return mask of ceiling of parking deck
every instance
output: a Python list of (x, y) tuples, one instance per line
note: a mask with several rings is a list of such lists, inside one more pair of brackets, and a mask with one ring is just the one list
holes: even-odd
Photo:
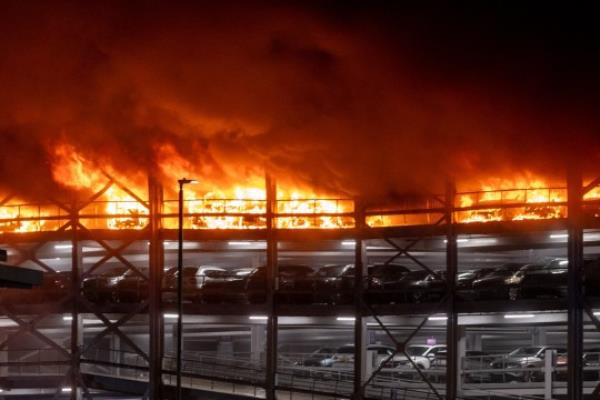
[[(459, 238), (459, 268), (464, 269), (497, 264), (508, 261), (529, 262), (542, 262), (550, 258), (566, 256), (566, 232), (539, 232), (515, 235), (477, 235), (463, 236)], [(185, 242), (185, 264), (204, 265), (210, 264), (228, 267), (255, 267), (265, 262), (265, 243), (260, 241), (210, 241), (206, 242)], [(349, 240), (344, 241), (284, 242), (279, 243), (279, 261), (284, 262), (297, 262), (315, 266), (338, 263), (352, 263), (354, 255), (354, 242)], [(411, 254), (434, 268), (443, 268), (445, 263), (445, 242), (443, 236), (420, 241), (411, 248)], [(41, 261), (58, 270), (68, 270), (71, 266), (71, 250), (68, 243), (48, 242), (37, 253)], [(381, 239), (367, 241), (367, 256), (370, 263), (383, 262), (398, 252), (389, 244)], [(123, 251), (123, 255), (132, 263), (144, 267), (148, 261), (148, 241), (138, 241), (133, 243)], [(106, 255), (106, 250), (97, 243), (89, 241), (82, 244), (84, 266), (92, 265)], [(588, 231), (585, 236), (586, 252), (591, 255), (600, 254), (600, 231)], [(165, 266), (176, 265), (177, 243), (172, 241), (164, 241)], [(407, 258), (400, 255), (396, 261), (410, 267), (416, 265)], [(409, 243), (411, 239), (396, 239), (393, 241), (402, 248)], [(119, 263), (116, 258), (108, 260), (106, 268)], [(119, 242), (108, 242), (114, 247), (118, 246)]]

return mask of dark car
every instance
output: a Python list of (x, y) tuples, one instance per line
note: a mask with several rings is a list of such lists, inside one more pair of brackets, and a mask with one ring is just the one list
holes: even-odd
[(475, 293), (473, 289), (473, 282), (484, 277), (493, 272), (494, 268), (483, 268), (479, 269), (472, 269), (458, 272), (456, 279), (456, 284), (457, 294), (459, 298), (467, 300), (473, 300), (475, 297)]
[[(316, 302), (320, 303), (337, 304), (352, 304), (354, 300), (355, 268), (353, 264), (347, 264), (345, 265), (327, 265), (319, 269), (315, 275)], [(368, 293), (381, 291), (382, 285), (381, 281), (375, 276), (368, 273), (369, 270), (367, 266), (367, 275), (364, 280), (364, 285)]]
[(136, 303), (148, 298), (149, 286), (148, 278), (140, 272), (130, 269), (129, 270), (116, 279), (115, 290), (115, 300), (119, 303)]
[[(283, 289), (282, 293), (277, 295), (282, 301), (292, 301), (295, 299), (312, 299), (313, 285), (311, 277), (314, 272), (312, 268), (304, 265), (279, 265), (277, 268), (277, 273), (279, 284), (279, 290)], [(266, 303), (267, 282), (266, 267), (263, 266), (258, 268), (248, 275), (245, 281), (244, 291), (246, 295), (247, 302), (253, 304)]]
[[(263, 266), (250, 270), (245, 269), (237, 270), (232, 273), (225, 276), (221, 279), (210, 280), (205, 283), (202, 289), (202, 301), (208, 303), (245, 303), (258, 304), (266, 302), (267, 288), (267, 282), (266, 267)], [(296, 280), (306, 282), (307, 278), (314, 272), (311, 267), (300, 265), (280, 265), (278, 268), (278, 278), (280, 287), (284, 287), (288, 290), (287, 294), (290, 295), (295, 287)], [(297, 291), (294, 295), (300, 292), (305, 296), (309, 296), (313, 286), (304, 290)]]
[(315, 302), (316, 279), (314, 270), (310, 267), (302, 265), (283, 265), (279, 267), (279, 286), (276, 294), (279, 302), (287, 304), (310, 304)]
[(378, 264), (368, 267), (367, 271), (369, 278), (365, 289), (367, 301), (371, 303), (380, 304), (384, 304), (401, 302), (403, 294), (400, 293), (403, 288), (404, 277), (411, 271), (408, 268), (402, 265), (389, 263), (391, 264)]
[(412, 293), (412, 299), (416, 302), (423, 302), (440, 301), (445, 295), (447, 291), (446, 271), (436, 271), (433, 273), (429, 273), (422, 279), (413, 282), (408, 286), (408, 291)]
[(124, 266), (120, 266), (106, 270), (98, 274), (91, 274), (83, 279), (81, 288), (83, 296), (90, 301), (99, 304), (111, 302), (116, 302), (116, 293), (115, 289), (116, 285), (116, 279), (128, 271), (128, 267)]
[[(583, 376), (585, 381), (596, 381), (600, 379), (600, 348), (593, 348), (595, 349), (590, 349), (585, 352), (582, 357), (583, 365)], [(567, 353), (564, 353), (557, 355), (555, 363), (555, 371), (554, 378), (559, 381), (566, 381), (568, 378), (568, 360)]]
[(509, 290), (509, 296), (511, 300), (522, 299), (549, 298), (555, 298), (566, 297), (567, 287), (568, 261), (556, 259), (542, 266), (533, 264), (527, 265), (523, 267), (510, 278), (506, 281), (512, 286)]
[(509, 263), (498, 267), (483, 277), (473, 281), (472, 288), (476, 299), (482, 299), (487, 300), (500, 299), (502, 300), (509, 299), (509, 294), (510, 284), (506, 281), (524, 265), (520, 263)]
[(315, 300), (317, 303), (338, 304), (352, 304), (354, 283), (354, 264), (347, 264), (345, 265), (327, 265), (319, 269), (315, 275), (315, 284), (316, 296)]
[(242, 303), (246, 302), (246, 295), (245, 291), (246, 281), (257, 269), (236, 269), (230, 272), (221, 274), (218, 278), (205, 281), (201, 291), (201, 302), (209, 304), (230, 303)]
[(0, 288), (0, 303), (9, 304), (37, 304), (58, 301), (65, 297), (69, 292), (71, 285), (71, 272), (44, 272), (41, 284), (30, 289), (12, 288)]
[[(212, 266), (185, 266), (183, 269), (183, 284), (182, 295), (184, 301), (197, 302), (202, 302), (202, 291), (204, 284), (210, 280), (218, 280), (226, 277), (231, 273), (220, 267)], [(172, 267), (167, 270), (163, 277), (163, 302), (176, 302), (177, 298), (177, 287), (178, 267)]]

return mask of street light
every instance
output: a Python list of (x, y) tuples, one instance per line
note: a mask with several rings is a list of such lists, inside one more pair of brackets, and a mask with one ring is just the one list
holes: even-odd
[(183, 178), (183, 179), (178, 180), (179, 186), (179, 195), (178, 234), (178, 256), (177, 279), (177, 308), (178, 314), (177, 328), (176, 375), (176, 399), (181, 400), (181, 385), (182, 363), (182, 351), (183, 345), (182, 341), (183, 337), (182, 331), (183, 327), (182, 319), (183, 321), (182, 309), (183, 287), (183, 205), (184, 201), (183, 190), (185, 184), (194, 184), (198, 182), (196, 180)]

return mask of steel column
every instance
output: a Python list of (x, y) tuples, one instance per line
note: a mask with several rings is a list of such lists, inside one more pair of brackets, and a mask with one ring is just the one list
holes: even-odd
[(278, 321), (276, 313), (276, 296), (278, 276), (277, 259), (277, 238), (275, 234), (275, 222), (274, 215), (276, 212), (276, 183), (268, 174), (266, 177), (266, 193), (267, 207), (266, 211), (267, 227), (267, 252), (266, 275), (266, 298), (268, 314), (266, 338), (266, 375), (265, 379), (266, 397), (267, 400), (274, 400), (276, 396), (277, 350), (277, 337)]
[[(366, 262), (366, 249), (362, 237), (356, 237), (355, 246), (354, 290), (354, 315), (355, 319), (354, 324), (354, 377), (353, 382), (354, 386), (353, 395), (353, 399), (362, 399), (364, 396), (364, 390), (363, 383), (366, 379), (365, 362), (364, 358), (366, 354), (365, 337), (362, 314), (364, 293), (364, 279), (367, 267)], [(364, 209), (359, 201), (355, 201), (355, 224), (359, 231), (366, 226)]]
[(446, 238), (447, 243), (446, 252), (447, 286), (448, 286), (447, 307), (447, 332), (446, 343), (447, 347), (446, 378), (446, 399), (455, 399), (457, 395), (458, 367), (458, 344), (459, 340), (458, 321), (458, 317), (456, 313), (456, 286), (455, 288), (458, 260), (456, 235), (453, 225), (453, 218), (455, 191), (455, 187), (453, 182), (448, 182), (446, 189), (446, 227), (447, 225)]
[(583, 363), (582, 357), (583, 353), (583, 247), (583, 233), (581, 216), (582, 196), (582, 180), (580, 171), (570, 170), (567, 178), (568, 194), (568, 258), (569, 262), (568, 281), (568, 341), (567, 345), (568, 355), (568, 382), (567, 399), (572, 400), (583, 400), (583, 377), (582, 373)]
[(181, 400), (182, 380), (181, 382), (182, 366), (183, 334), (183, 278), (183, 214), (184, 202), (183, 187), (186, 182), (185, 178), (178, 181), (179, 185), (178, 206), (178, 257), (177, 280), (177, 309), (178, 317), (176, 327), (177, 325), (176, 370), (176, 399)]
[(78, 296), (80, 285), (79, 275), (81, 251), (78, 238), (79, 224), (77, 207), (73, 206), (71, 213), (71, 227), (72, 231), (71, 246), (71, 287), (72, 301), (71, 342), (70, 348), (71, 360), (71, 378), (70, 376), (71, 391), (70, 396), (71, 400), (77, 400), (79, 392), (78, 384), (80, 376), (80, 345), (79, 341), (80, 335), (79, 331), (80, 327), (78, 303)]
[(163, 256), (163, 248), (160, 233), (161, 228), (162, 198), (162, 188), (155, 179), (150, 178), (148, 187), (150, 210), (150, 232), (151, 236), (149, 250), (149, 324), (150, 337), (149, 356), (150, 360), (149, 367), (149, 399), (161, 399), (162, 375), (163, 333), (163, 323), (161, 309), (161, 286), (163, 265), (164, 261)]

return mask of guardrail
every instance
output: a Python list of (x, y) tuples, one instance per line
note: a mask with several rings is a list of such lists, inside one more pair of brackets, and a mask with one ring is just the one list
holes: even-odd
[[(464, 396), (482, 398), (515, 398), (510, 392), (522, 391), (518, 398), (525, 399), (539, 394), (551, 399), (554, 392), (567, 384), (560, 378), (566, 376), (566, 366), (555, 366), (553, 354), (549, 350), (544, 356), (544, 364), (533, 367), (517, 367), (509, 365), (511, 359), (504, 355), (488, 355), (465, 357), (461, 360), (460, 387)], [(265, 375), (264, 358), (262, 354), (236, 353), (235, 357), (225, 358), (213, 352), (185, 352), (182, 376), (184, 387), (259, 397), (264, 397), (264, 379)], [(281, 391), (345, 397), (352, 395), (354, 374), (350, 364), (333, 367), (313, 367), (302, 365), (302, 361), (314, 357), (314, 353), (283, 353), (284, 357), (278, 360), (276, 386)], [(0, 377), (19, 376), (64, 376), (70, 366), (70, 362), (63, 353), (54, 349), (0, 350)], [(123, 350), (94, 348), (82, 355), (81, 370), (85, 373), (141, 381), (148, 381), (148, 362), (140, 354)], [(367, 397), (375, 399), (434, 399), (435, 395), (413, 368), (406, 367), (383, 368), (366, 388)], [(446, 370), (441, 366), (421, 371), (438, 391), (443, 394)], [(163, 378), (165, 384), (170, 385), (175, 383), (175, 356), (167, 352), (163, 359)], [(588, 390), (592, 390), (600, 376), (600, 362), (595, 365), (585, 365), (584, 374), (590, 383)], [(585, 353), (590, 361), (600, 357), (600, 353)], [(493, 360), (502, 368), (490, 368), (488, 360)], [(498, 364), (504, 357), (506, 363)], [(491, 379), (480, 379), (484, 375)]]

